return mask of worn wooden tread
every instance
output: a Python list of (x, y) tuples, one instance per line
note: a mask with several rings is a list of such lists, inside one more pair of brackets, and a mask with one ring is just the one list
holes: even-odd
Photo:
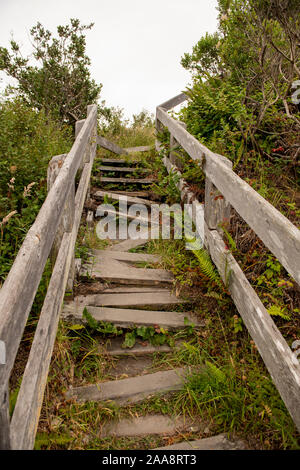
[(111, 183), (138, 184), (151, 184), (157, 180), (150, 178), (124, 178), (120, 177), (118, 178), (110, 177), (106, 177), (100, 176), (100, 181), (104, 183)]
[(142, 172), (149, 173), (151, 170), (147, 168), (137, 167), (122, 167), (114, 166), (105, 165), (98, 167), (99, 168), (97, 169), (103, 172), (107, 171), (108, 172), (123, 172), (127, 173), (134, 172)]
[(129, 328), (143, 326), (153, 326), (157, 325), (165, 329), (172, 331), (183, 329), (187, 327), (185, 320), (185, 318), (195, 325), (200, 326), (200, 325), (192, 315), (187, 313), (167, 311), (141, 310), (126, 308), (120, 308), (102, 307), (86, 305), (77, 310), (76, 310), (73, 303), (73, 308), (69, 305), (65, 306), (62, 313), (63, 318), (70, 321), (74, 320), (77, 322), (86, 323), (86, 319), (82, 316), (84, 307), (92, 317), (97, 321), (111, 323), (121, 328)]
[(190, 418), (185, 418), (181, 416), (173, 417), (157, 414), (149, 415), (136, 417), (129, 419), (122, 419), (117, 422), (113, 422), (106, 424), (102, 427), (100, 435), (102, 438), (110, 436), (139, 436), (160, 434), (161, 435), (172, 435), (181, 432), (194, 432), (201, 428), (201, 423), (197, 423)]
[(106, 250), (115, 251), (122, 251), (122, 252), (131, 250), (132, 249), (139, 247), (137, 246), (142, 246), (146, 244), (150, 239), (150, 233), (147, 232), (149, 231), (145, 231), (144, 234), (144, 238), (140, 238), (135, 240), (133, 239), (127, 239), (123, 241), (117, 243), (112, 246), (111, 246)]
[(65, 395), (67, 399), (74, 399), (81, 402), (92, 401), (113, 401), (121, 405), (132, 403), (136, 403), (143, 400), (148, 397), (155, 394), (162, 394), (182, 389), (186, 380), (187, 375), (190, 373), (191, 369), (187, 367), (164, 371), (123, 379), (83, 386), (69, 389)]
[(139, 147), (135, 147), (125, 148), (125, 149), (129, 155), (129, 153), (141, 152), (150, 151), (152, 147), (150, 146), (137, 146)]
[(134, 165), (139, 163), (139, 161), (137, 160), (129, 160), (113, 158), (101, 158), (101, 164), (115, 165), (134, 164)]
[[(131, 215), (128, 211), (124, 212), (113, 209), (105, 208), (104, 212), (106, 213), (104, 214), (110, 214), (116, 217), (122, 218), (130, 220), (135, 221), (140, 225), (144, 225), (148, 226), (150, 223), (153, 224), (160, 225), (159, 214), (157, 214), (155, 218), (155, 216), (149, 217), (144, 217), (140, 215), (139, 216), (135, 215)], [(102, 217), (103, 215), (103, 206), (101, 205), (97, 207), (95, 215), (97, 217)]]
[(107, 250), (102, 250), (92, 249), (91, 252), (99, 262), (107, 257), (117, 260), (135, 263), (140, 262), (145, 262), (156, 263), (161, 260), (160, 256), (150, 254), (138, 253), (133, 253), (118, 251), (111, 250), (105, 249)]
[(105, 196), (109, 199), (116, 201), (123, 200), (126, 198), (126, 202), (131, 205), (132, 204), (142, 204), (147, 206), (151, 206), (154, 202), (147, 199), (146, 199), (138, 197), (127, 196), (122, 194), (115, 193), (107, 191), (103, 191), (99, 190), (100, 191), (96, 191), (93, 195), (94, 198), (99, 199), (104, 199)]
[(173, 283), (174, 279), (172, 274), (162, 269), (151, 269), (130, 267), (124, 262), (109, 258), (104, 258), (100, 261), (95, 261), (92, 265), (85, 264), (82, 268), (80, 274), (84, 277), (90, 277), (94, 279), (102, 279), (111, 282), (146, 285), (158, 285), (162, 283)]
[(156, 448), (155, 450), (244, 450), (245, 446), (243, 442), (239, 440), (233, 441), (229, 440), (225, 434), (221, 434), (216, 436), (192, 441), (185, 441), (171, 445), (163, 447)]
[(142, 307), (162, 308), (168, 306), (185, 303), (182, 299), (179, 299), (169, 291), (134, 292), (118, 293), (104, 291), (103, 293), (97, 294), (92, 294), (84, 296), (77, 296), (70, 302), (65, 302), (62, 312), (62, 316), (69, 316), (80, 317), (85, 307), (89, 306), (102, 307), (122, 307), (126, 308), (133, 307), (143, 308)]
[(133, 356), (137, 357), (141, 356), (152, 355), (156, 353), (168, 353), (174, 349), (166, 344), (162, 345), (154, 345), (146, 341), (136, 342), (132, 348), (122, 347), (124, 341), (123, 337), (118, 336), (109, 340), (106, 345), (99, 345), (99, 352), (109, 356), (123, 357), (124, 356)]

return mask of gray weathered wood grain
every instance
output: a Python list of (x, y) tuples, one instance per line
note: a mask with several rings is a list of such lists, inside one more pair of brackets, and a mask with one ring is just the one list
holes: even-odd
[(296, 281), (300, 284), (300, 231), (285, 217), (251, 187), (230, 169), (224, 162), (225, 157), (213, 153), (198, 141), (183, 128), (161, 108), (157, 108), (157, 117), (166, 126), (192, 158), (204, 162), (203, 169), (206, 175), (218, 189), (220, 192), (254, 231)]
[(275, 384), (299, 431), (300, 429), (300, 364), (279, 331), (274, 322), (250, 284), (236, 261), (229, 251), (225, 249), (224, 243), (220, 235), (217, 231), (211, 231), (205, 226), (206, 245), (209, 247), (209, 251), (216, 266), (223, 280), (227, 285), (236, 306), (248, 330), (254, 341)]
[(46, 384), (50, 362), (56, 335), (60, 311), (65, 290), (69, 268), (66, 264), (70, 241), (71, 237), (71, 233), (65, 233), (58, 254), (42, 309), (22, 381), (11, 423), (11, 441), (12, 449), (32, 449), (34, 445), (36, 432)]
[(127, 153), (127, 151), (116, 144), (110, 141), (102, 136), (98, 136), (97, 139), (97, 144), (102, 147), (116, 154), (121, 155), (126, 155)]
[[(30, 310), (47, 260), (64, 207), (65, 200), (69, 192), (80, 164), (83, 152), (90, 138), (91, 130), (95, 128), (96, 121), (97, 107), (94, 106), (84, 124), (73, 146), (65, 160), (57, 177), (34, 223), (28, 232), (4, 284), (0, 292), (0, 315), (1, 319), (0, 330), (0, 339), (6, 342), (7, 351), (6, 364), (0, 366), (0, 381), (2, 385), (0, 391), (0, 403), (5, 401), (5, 391)], [(0, 421), (0, 427), (4, 424)]]

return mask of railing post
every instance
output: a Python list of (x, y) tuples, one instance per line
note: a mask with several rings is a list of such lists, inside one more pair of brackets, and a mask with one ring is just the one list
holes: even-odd
[[(64, 232), (71, 232), (73, 227), (74, 220), (75, 204), (75, 182), (73, 182), (70, 189), (69, 193), (66, 199), (64, 208), (61, 217), (60, 222), (57, 229), (55, 238), (52, 247), (50, 257), (52, 265), (53, 267), (61, 244)], [(47, 188), (49, 192), (53, 185), (68, 154), (61, 154), (63, 155), (54, 156), (49, 163), (47, 174)]]
[[(222, 225), (228, 225), (230, 221), (231, 206), (229, 202), (226, 201), (224, 197), (211, 181), (209, 177), (206, 176), (205, 181), (205, 194), (204, 215), (204, 219), (208, 230), (217, 230), (221, 235), (223, 232)], [(223, 157), (222, 160), (229, 168), (232, 168), (232, 162), (229, 160)], [(205, 246), (209, 246), (208, 245), (205, 234)]]
[[(9, 404), (9, 389), (8, 384), (1, 384), (0, 391), (0, 450), (7, 450), (11, 449), (10, 428)], [(0, 367), (4, 367), (4, 364), (1, 364)]]
[(164, 127), (163, 126), (161, 122), (156, 117), (155, 122), (156, 134), (155, 147), (157, 152), (160, 152), (162, 150), (161, 143), (158, 139), (157, 136), (157, 134), (163, 132)]
[[(181, 171), (183, 168), (183, 163), (180, 159), (176, 154), (174, 151), (175, 148), (181, 146), (172, 134), (170, 134), (170, 147), (169, 158), (172, 164), (176, 165)], [(179, 124), (185, 129), (186, 129), (186, 125), (184, 122), (180, 121), (178, 121)]]

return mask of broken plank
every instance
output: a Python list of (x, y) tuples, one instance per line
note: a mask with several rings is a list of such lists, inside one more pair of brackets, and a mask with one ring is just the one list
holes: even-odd
[(164, 292), (158, 291), (159, 292), (129, 293), (115, 293), (117, 294), (107, 293), (93, 294), (85, 296), (78, 296), (72, 301), (64, 304), (62, 315), (65, 318), (71, 317), (78, 318), (82, 318), (83, 310), (89, 306), (102, 307), (150, 307), (155, 308), (164, 307), (167, 305), (181, 304), (185, 302), (168, 291)]
[(90, 277), (96, 279), (102, 279), (111, 282), (115, 282), (132, 284), (151, 285), (158, 285), (162, 283), (172, 283), (174, 279), (172, 274), (162, 269), (150, 269), (129, 267), (125, 264), (119, 261), (105, 258), (100, 263), (96, 261), (92, 266), (85, 265), (81, 271), (81, 276)]
[[(150, 239), (150, 235), (146, 231), (144, 234), (144, 238), (132, 239), (127, 239), (119, 243), (117, 243), (110, 247), (109, 248), (110, 251), (122, 251), (122, 252), (137, 248), (138, 246), (142, 246), (146, 244)], [(146, 235), (148, 235), (147, 239)]]

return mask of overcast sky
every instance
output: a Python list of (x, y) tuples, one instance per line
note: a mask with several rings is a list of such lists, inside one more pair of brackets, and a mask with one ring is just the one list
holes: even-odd
[(54, 32), (58, 24), (66, 24), (70, 18), (78, 18), (83, 23), (95, 22), (93, 29), (87, 33), (87, 53), (92, 63), (91, 69), (92, 77), (103, 85), (101, 98), (106, 100), (107, 105), (123, 107), (127, 117), (145, 108), (154, 113), (156, 106), (184, 90), (190, 81), (190, 74), (180, 66), (180, 59), (185, 52), (190, 52), (193, 46), (205, 32), (214, 32), (217, 27), (217, 0), (0, 0), (0, 45), (7, 47), (12, 34), (17, 42), (21, 43), (25, 54), (30, 52), (29, 29), (39, 21), (48, 29)]

